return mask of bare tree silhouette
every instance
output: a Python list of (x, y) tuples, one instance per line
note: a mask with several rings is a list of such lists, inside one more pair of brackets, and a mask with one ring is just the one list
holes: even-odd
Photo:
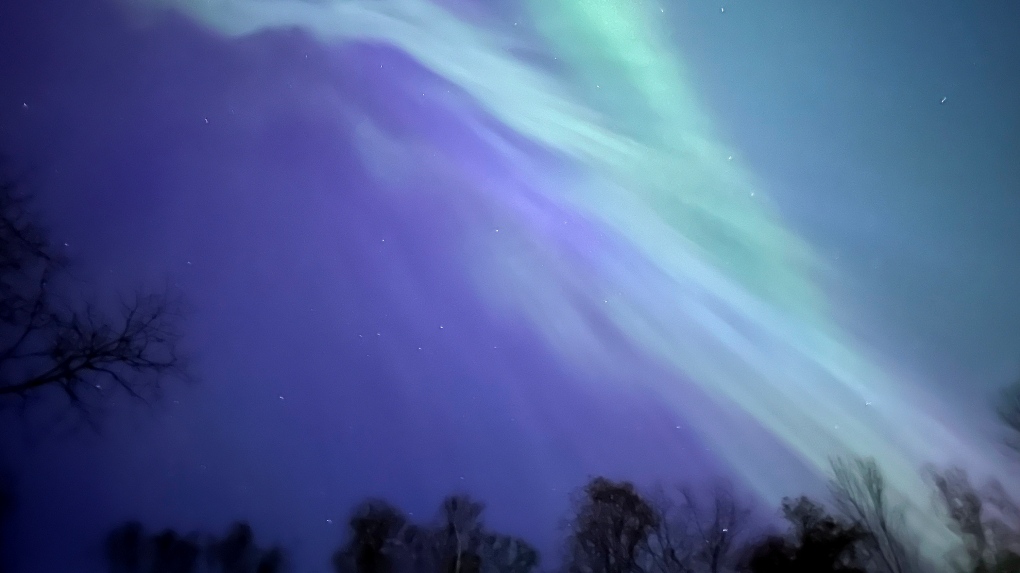
[(948, 556), (951, 563), (956, 563), (969, 573), (996, 573), (1019, 570), (1020, 560), (1020, 508), (999, 483), (992, 480), (981, 492), (972, 485), (966, 472), (960, 468), (951, 468), (941, 471), (929, 468), (928, 473), (935, 487), (936, 503), (943, 511), (951, 528), (961, 538), (963, 559), (951, 554)]
[(68, 303), (58, 292), (57, 281), (66, 274), (68, 261), (52, 247), (46, 233), (30, 213), (28, 196), (10, 178), (0, 181), (0, 407), (17, 397), (27, 400), (41, 397), (50, 389), (84, 411), (118, 388), (137, 398), (144, 399), (153, 395), (163, 374), (182, 373), (178, 352), (180, 311), (179, 301), (167, 294), (139, 294), (120, 303), (119, 314), (105, 313), (92, 302)]
[(647, 550), (648, 571), (656, 573), (691, 573), (695, 568), (695, 552), (699, 549), (691, 533), (689, 524), (685, 518), (679, 502), (671, 495), (660, 488), (651, 497), (651, 503), (657, 514), (657, 525), (649, 534), (646, 542)]
[(833, 477), (830, 483), (830, 490), (837, 508), (843, 516), (860, 526), (866, 534), (862, 547), (865, 559), (872, 561), (873, 570), (887, 573), (908, 573), (915, 570), (917, 561), (916, 543), (907, 532), (901, 507), (891, 498), (882, 473), (874, 459), (856, 458), (851, 459), (835, 458), (832, 462)]
[(679, 488), (680, 502), (679, 508), (682, 521), (693, 538), (695, 549), (693, 556), (709, 573), (719, 573), (727, 569), (735, 559), (738, 540), (742, 534), (751, 513), (750, 507), (739, 502), (731, 484), (727, 482), (717, 482), (713, 487), (707, 503), (699, 501), (690, 488)]
[(482, 517), (485, 505), (464, 494), (458, 494), (445, 497), (440, 507), (438, 518), (434, 523), (421, 525), (413, 524), (407, 528), (404, 538), (413, 567), (417, 571), (447, 573), (478, 573), (482, 567), (481, 549), (486, 537)]
[(441, 564), (441, 571), (452, 573), (479, 573), (481, 566), (481, 560), (479, 554), (480, 545), (483, 538), (483, 527), (481, 519), (485, 505), (465, 495), (455, 495), (445, 498), (441, 507), (439, 527), (435, 528), (434, 547), (437, 551), (437, 562)]
[(651, 570), (662, 573), (678, 573), (695, 572), (718, 573), (731, 570), (738, 564), (752, 511), (750, 504), (740, 501), (731, 483), (720, 479), (700, 493), (685, 485), (679, 485), (669, 492), (659, 488), (650, 500), (658, 514), (658, 525), (650, 534), (647, 543), (647, 558)]
[(425, 524), (412, 524), (401, 511), (383, 500), (370, 499), (357, 506), (350, 517), (348, 541), (333, 555), (333, 568), (338, 573), (389, 573), (409, 571), (420, 573), (530, 573), (539, 563), (539, 554), (532, 546), (519, 538), (490, 531), (483, 524), (484, 505), (464, 494), (450, 495), (442, 501), (436, 521)]
[(987, 573), (989, 569), (988, 564), (988, 555), (989, 547), (988, 532), (983, 521), (983, 499), (972, 486), (966, 472), (958, 468), (952, 468), (942, 472), (931, 471), (931, 477), (936, 489), (936, 501), (945, 511), (950, 526), (961, 539), (968, 563), (967, 570), (976, 573)]
[(982, 493), (985, 502), (985, 510), (983, 514), (983, 519), (990, 538), (995, 548), (995, 561), (992, 571), (999, 573), (1013, 572), (1020, 571), (1020, 504), (1007, 492), (1000, 482), (992, 480), (983, 488)]

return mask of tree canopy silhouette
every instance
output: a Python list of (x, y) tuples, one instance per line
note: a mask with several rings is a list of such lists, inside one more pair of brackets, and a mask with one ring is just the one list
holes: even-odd
[(465, 495), (453, 495), (444, 499), (441, 505), (437, 522), (430, 526), (412, 527), (412, 541), (419, 563), (425, 565), (430, 570), (451, 573), (478, 573), (481, 569), (481, 546), (484, 540), (484, 528), (482, 520), (485, 505)]
[(170, 529), (149, 536), (139, 522), (129, 522), (110, 532), (106, 540), (106, 558), (110, 573), (282, 573), (286, 570), (285, 555), (281, 548), (262, 549), (255, 544), (253, 531), (247, 523), (239, 522), (232, 526), (224, 537), (216, 538), (193, 533), (182, 535)]
[(118, 388), (137, 398), (151, 397), (163, 374), (181, 373), (181, 362), (178, 354), (180, 306), (169, 294), (140, 294), (121, 302), (117, 312), (104, 312), (98, 303), (87, 301), (70, 301), (68, 285), (57, 286), (61, 279), (67, 279), (68, 260), (53, 247), (46, 232), (31, 213), (28, 196), (13, 179), (0, 175), (0, 266), (0, 406), (17, 396), (25, 400), (42, 397), (47, 391), (66, 398), (70, 404), (86, 409)]
[(867, 532), (858, 525), (831, 515), (820, 505), (806, 497), (784, 500), (782, 510), (784, 516), (791, 526), (791, 530), (787, 536), (770, 536), (751, 548), (746, 568), (752, 573), (864, 573), (865, 569), (860, 562), (858, 551), (859, 543), (866, 538)]
[(568, 570), (572, 573), (629, 573), (646, 571), (642, 557), (647, 555), (646, 549), (650, 537), (661, 524), (661, 515), (652, 504), (638, 493), (634, 485), (628, 482), (615, 482), (599, 476), (588, 483), (576, 503), (576, 510), (572, 519), (567, 545)]
[(948, 555), (950, 562), (956, 564), (958, 569), (973, 573), (1002, 573), (1020, 571), (1020, 507), (997, 481), (992, 481), (980, 490), (973, 485), (964, 469), (954, 467), (941, 471), (929, 468), (929, 476), (935, 487), (935, 496), (937, 504), (942, 510), (951, 529), (959, 536), (962, 543), (957, 553)]
[(529, 573), (539, 565), (539, 552), (522, 539), (489, 530), (483, 522), (484, 505), (461, 493), (443, 499), (437, 518), (432, 523), (414, 524), (398, 509), (384, 501), (373, 499), (363, 502), (354, 509), (348, 522), (349, 533), (346, 543), (333, 555), (333, 568), (339, 573), (392, 573), (396, 572), (447, 573)]
[(354, 509), (348, 522), (349, 537), (345, 546), (333, 554), (333, 568), (339, 573), (392, 573), (397, 570), (399, 554), (403, 546), (401, 536), (408, 524), (408, 519), (399, 510), (383, 500), (372, 499), (363, 502)]

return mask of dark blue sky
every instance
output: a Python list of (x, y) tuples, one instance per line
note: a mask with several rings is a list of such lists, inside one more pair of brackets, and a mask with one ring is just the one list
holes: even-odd
[[(21, 490), (13, 529), (16, 571), (98, 570), (100, 534), (120, 520), (136, 516), (153, 525), (220, 530), (234, 518), (249, 518), (259, 534), (292, 547), (303, 570), (323, 572), (350, 504), (366, 495), (384, 495), (418, 516), (430, 515), (443, 494), (462, 488), (490, 502), (490, 522), (551, 548), (571, 490), (596, 473), (635, 479), (702, 479), (724, 469), (675, 413), (644, 392), (570, 372), (524, 324), (496, 320), (458, 267), (458, 233), (480, 222), (447, 194), (446, 182), (422, 177), (408, 201), (381, 196), (361, 164), (346, 120), (323, 114), (332, 96), (387, 117), (412, 133), (427, 110), (405, 98), (379, 102), (371, 94), (407, 87), (367, 77), (378, 62), (428, 82), (431, 74), (394, 49), (368, 45), (327, 48), (297, 30), (228, 41), (175, 16), (133, 26), (117, 6), (97, 0), (0, 3), (0, 150), (29, 171), (45, 219), (79, 265), (75, 271), (92, 292), (172, 281), (188, 295), (193, 310), (187, 326), (197, 385), (172, 388), (155, 411), (118, 400), (102, 436), (51, 437), (22, 446), (20, 436), (3, 444)], [(794, 226), (854, 279), (837, 289), (856, 303), (844, 318), (908, 369), (922, 372), (938, 395), (952, 397), (960, 415), (979, 424), (991, 390), (1020, 374), (1020, 148), (1019, 6), (1011, 1), (870, 3), (732, 3), (678, 3), (674, 37), (714, 118)], [(777, 453), (776, 465), (789, 465), (792, 487), (813, 488), (789, 454)], [(633, 376), (664, 376), (654, 366), (635, 363)]]

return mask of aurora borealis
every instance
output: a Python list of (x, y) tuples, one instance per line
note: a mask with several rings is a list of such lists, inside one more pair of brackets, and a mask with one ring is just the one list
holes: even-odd
[[(25, 57), (21, 74), (46, 59), (53, 79), (25, 80), (5, 102), (26, 102), (3, 116), (5, 134), (62, 133), (54, 142), (26, 134), (20, 153), (37, 162), (59, 146), (73, 156), (44, 178), (53, 187), (85, 181), (52, 216), (100, 281), (170, 275), (195, 297), (201, 385), (182, 399), (193, 411), (172, 415), (147, 439), (177, 442), (162, 454), (186, 490), (214, 498), (243, 472), (263, 494), (282, 487), (304, 516), (335, 494), (319, 493), (329, 482), (416, 499), (403, 480), (412, 474), (424, 482), (497, 491), (514, 471), (561, 490), (585, 472), (636, 470), (639, 478), (666, 475), (679, 463), (695, 476), (730, 473), (771, 505), (826, 473), (831, 455), (876, 456), (935, 551), (948, 542), (917, 469), (926, 462), (963, 464), (978, 475), (1007, 475), (992, 435), (896, 352), (863, 335), (847, 287), (853, 273), (787, 216), (780, 183), (754, 168), (699, 82), (701, 64), (683, 52), (679, 21), (695, 9), (659, 0), (539, 0), (486, 3), (452, 0), (119, 0), (65, 25), (92, 47)], [(93, 216), (113, 207), (115, 224), (99, 232), (68, 214), (77, 209)], [(219, 452), (229, 452), (213, 486), (201, 482)], [(116, 31), (101, 38), (79, 31), (92, 24)], [(166, 511), (177, 519), (199, 519), (192, 510)], [(261, 503), (239, 493), (232, 506)], [(741, 9), (711, 7), (721, 19)], [(230, 397), (242, 386), (254, 391), (237, 401)], [(523, 486), (508, 497), (527, 505)], [(306, 492), (298, 472), (313, 472)], [(45, 82), (64, 82), (61, 96)], [(128, 463), (111, 453), (111, 467)]]

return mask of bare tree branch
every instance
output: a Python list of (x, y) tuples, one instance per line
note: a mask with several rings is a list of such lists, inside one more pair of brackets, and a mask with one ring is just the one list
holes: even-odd
[(864, 546), (875, 567), (886, 573), (909, 573), (915, 569), (914, 540), (909, 538), (905, 527), (901, 508), (890, 500), (881, 471), (874, 459), (857, 458), (849, 459), (836, 458), (831, 461), (833, 477), (830, 483), (830, 490), (837, 509), (847, 518), (861, 527), (867, 534)]
[(980, 490), (973, 486), (965, 470), (955, 467), (941, 471), (929, 466), (927, 473), (934, 485), (937, 505), (944, 513), (950, 527), (961, 539), (962, 545), (959, 552), (963, 557), (951, 553), (948, 557), (955, 563), (961, 564), (967, 572), (981, 573), (1013, 571), (1020, 557), (1020, 507), (997, 481), (992, 481)]
[(67, 261), (52, 248), (45, 232), (35, 221), (28, 208), (28, 199), (12, 181), (0, 181), (0, 407), (19, 397), (23, 408), (33, 397), (62, 395), (69, 405), (86, 413), (94, 404), (93, 398), (101, 398), (118, 388), (135, 398), (144, 400), (158, 394), (160, 379), (171, 374), (184, 374), (178, 350), (180, 335), (178, 329), (182, 317), (180, 300), (169, 294), (141, 294), (121, 302), (119, 315), (100, 312), (95, 304), (88, 302), (70, 304), (59, 302), (53, 280), (66, 271)]
[(718, 482), (713, 486), (708, 502), (699, 502), (693, 491), (688, 488), (679, 488), (681, 516), (694, 536), (697, 547), (695, 557), (709, 573), (719, 573), (729, 567), (735, 557), (735, 545), (751, 513), (750, 507), (739, 502), (731, 485), (727, 482)]
[(694, 571), (694, 555), (698, 548), (690, 530), (689, 524), (681, 512), (680, 505), (675, 499), (660, 488), (650, 500), (657, 513), (658, 526), (648, 535), (647, 546), (648, 555), (646, 559), (649, 563), (647, 569), (656, 573), (690, 573)]

